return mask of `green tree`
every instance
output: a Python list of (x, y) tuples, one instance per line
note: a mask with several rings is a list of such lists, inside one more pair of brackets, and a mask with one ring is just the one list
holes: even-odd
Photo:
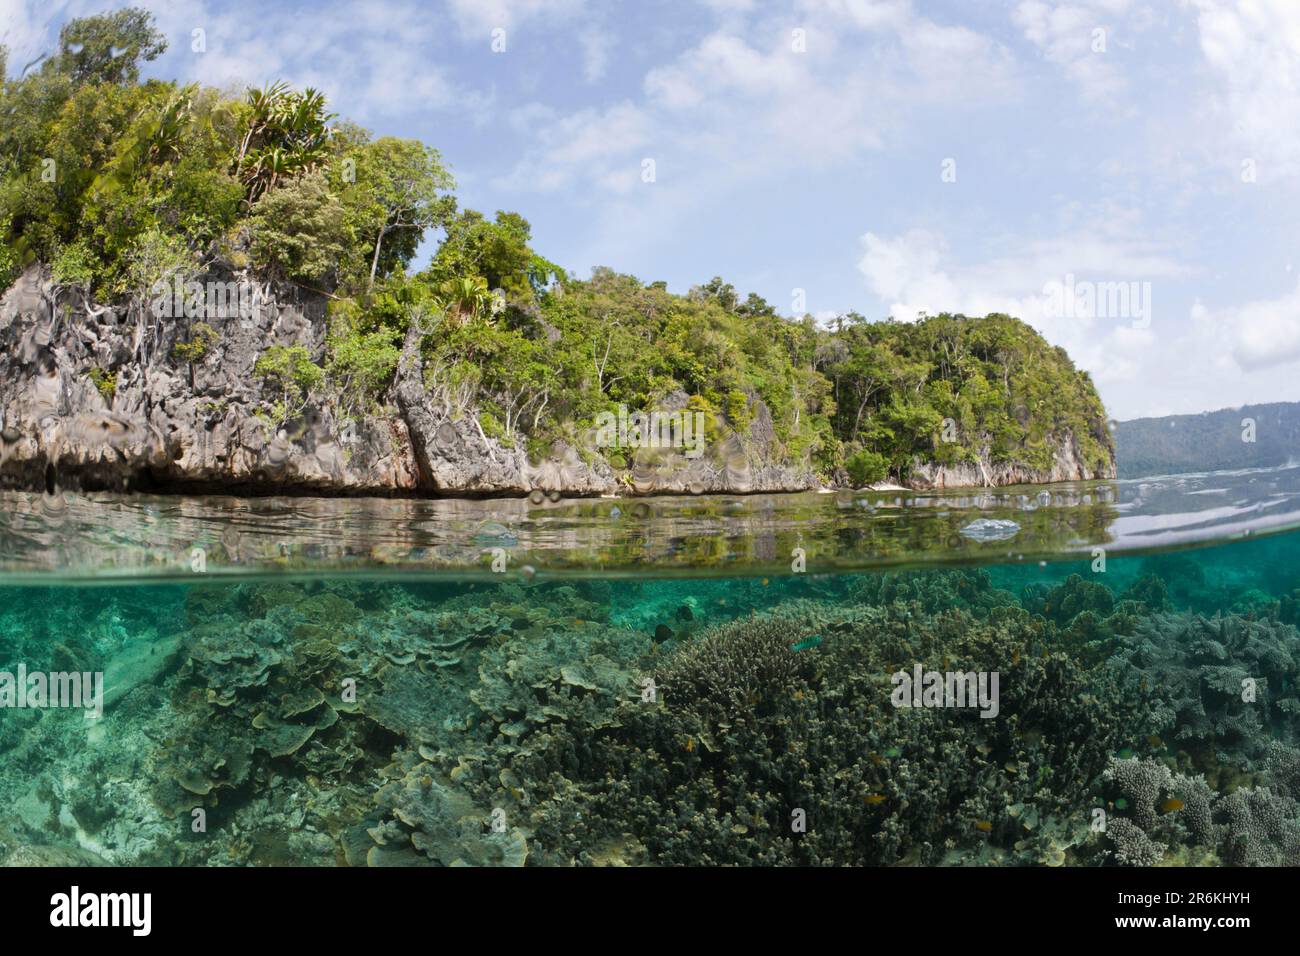
[(427, 229), (443, 225), (454, 210), (454, 201), (443, 193), (454, 188), (454, 179), (443, 165), (438, 151), (417, 141), (385, 137), (361, 147), (356, 154), (356, 178), (369, 220), (374, 241), (366, 289), (373, 289), (386, 241), (392, 235), (397, 242), (389, 241), (390, 248), (396, 246), (394, 258), (403, 265), (410, 259)]
[(310, 354), (305, 347), (276, 345), (269, 348), (258, 358), (254, 366), (254, 375), (263, 380), (279, 391), (280, 399), (273, 407), (273, 417), (277, 424), (282, 425), (302, 411), (311, 391), (320, 385), (324, 377), (324, 371), (311, 361)]
[(562, 269), (535, 253), (529, 245), (531, 227), (525, 219), (516, 213), (499, 211), (492, 222), (476, 211), (467, 210), (446, 223), (447, 235), (425, 274), (433, 284), (464, 276), (481, 276), (490, 289), (502, 289), (509, 304), (516, 309), (533, 307), (553, 282), (566, 278)]
[(342, 204), (330, 191), (324, 173), (319, 171), (306, 174), (271, 191), (258, 202), (248, 220), (251, 237), (250, 251), (254, 259), (277, 277), (294, 279), (309, 283), (322, 283), (335, 274), (350, 240)]
[(167, 40), (155, 27), (152, 14), (137, 8), (126, 8), (116, 12), (77, 19), (69, 22), (60, 31), (58, 55), (46, 65), (67, 75), (77, 84), (96, 84), (100, 83), (129, 84), (138, 81), (140, 63), (154, 60), (167, 49)]

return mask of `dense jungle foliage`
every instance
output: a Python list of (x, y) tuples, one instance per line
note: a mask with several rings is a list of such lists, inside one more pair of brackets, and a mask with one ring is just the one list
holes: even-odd
[[(50, 267), (61, 304), (83, 310), (107, 302), (144, 307), (157, 283), (233, 274), (267, 284), (292, 283), (330, 298), (328, 346), (320, 356), (272, 344), (257, 369), (284, 398), (286, 413), (319, 392), (352, 412), (381, 413), (412, 324), (425, 360), (428, 399), (460, 416), (474, 416), (486, 435), (537, 450), (584, 433), (601, 411), (655, 409), (668, 400), (715, 413), (719, 425), (745, 434), (763, 402), (772, 415), (771, 436), (784, 459), (830, 477), (862, 483), (906, 476), (915, 461), (1014, 461), (1046, 469), (1060, 437), (1072, 433), (1084, 461), (1095, 466), (1112, 458), (1103, 408), (1088, 376), (1025, 324), (1002, 314), (976, 318), (940, 314), (915, 323), (871, 322), (852, 312), (824, 327), (809, 317), (783, 318), (767, 303), (716, 278), (681, 295), (602, 268), (580, 281), (532, 249), (529, 223), (513, 211), (489, 216), (457, 206), (454, 181), (439, 151), (415, 140), (379, 137), (331, 113), (321, 93), (277, 84), (233, 98), (213, 89), (141, 78), (141, 67), (164, 52), (167, 42), (144, 11), (128, 9), (68, 22), (56, 52), (20, 71), (0, 72), (0, 289), (34, 261)], [(220, 334), (201, 321), (169, 359), (179, 364), (201, 360)], [(417, 269), (416, 252), (429, 235), (442, 239), (430, 261)]]

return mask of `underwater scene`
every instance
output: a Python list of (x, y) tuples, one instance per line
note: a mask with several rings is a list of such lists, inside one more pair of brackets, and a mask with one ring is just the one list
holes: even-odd
[[(10, 494), (0, 532), (0, 852), (6, 865), (570, 866), (575, 865), (1293, 865), (1300, 862), (1300, 535), (1290, 529), (1296, 475), (1282, 470), (1085, 487), (1056, 500), (953, 494), (898, 501), (880, 493), (788, 500), (461, 503), (468, 525), (416, 515), (409, 526), (355, 518), (362, 507), (411, 511), (429, 502), (334, 502), (327, 506), (351, 531), (286, 551), (256, 540), (254, 524), (205, 523), (202, 502), (127, 500), (115, 522), (104, 500)], [(638, 566), (639, 549), (668, 543), (700, 574)], [(342, 559), (360, 542), (371, 552), (364, 569)], [(293, 521), (325, 527), (322, 516), (298, 511)], [(43, 560), (78, 573), (34, 573)], [(1190, 548), (1182, 539), (1193, 530), (1212, 539)]]

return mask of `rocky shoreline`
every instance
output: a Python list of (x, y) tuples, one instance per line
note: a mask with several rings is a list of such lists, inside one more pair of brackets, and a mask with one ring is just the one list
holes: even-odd
[[(300, 346), (315, 358), (325, 351), (328, 297), (293, 285), (275, 286), (254, 318), (207, 314), (201, 320), (218, 333), (212, 348), (195, 360), (177, 359), (177, 347), (190, 342), (196, 320), (156, 318), (142, 306), (121, 309), (97, 304), (54, 284), (47, 270), (33, 265), (0, 300), (0, 487), (203, 493), (485, 497), (556, 493), (567, 497), (770, 493), (818, 490), (826, 485), (809, 467), (783, 461), (768, 408), (754, 395), (743, 434), (725, 428), (694, 458), (677, 449), (639, 449), (624, 469), (615, 469), (597, 450), (558, 443), (540, 457), (486, 435), (473, 416), (449, 417), (428, 397), (415, 331), (408, 337), (387, 406), (372, 414), (350, 414), (338, 395), (313, 395), (298, 414), (278, 425), (267, 416), (263, 384), (253, 374), (258, 357), (271, 345)], [(1073, 435), (1060, 438), (1054, 466), (1044, 473), (1015, 463), (966, 463), (954, 467), (918, 462), (908, 483), (911, 488), (972, 487), (1114, 477), (1114, 467), (1098, 473), (1080, 460)], [(685, 407), (686, 395), (669, 396), (666, 408)], [(111, 387), (105, 385), (102, 369), (112, 369)]]

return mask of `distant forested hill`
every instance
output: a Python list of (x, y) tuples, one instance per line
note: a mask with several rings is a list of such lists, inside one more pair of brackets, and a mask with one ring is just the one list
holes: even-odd
[[(1115, 424), (1114, 431), (1120, 478), (1141, 477), (1160, 474), (1277, 466), (1300, 458), (1300, 403), (1270, 403), (1196, 414), (1137, 419)], [(1249, 422), (1255, 423), (1252, 436)]]

